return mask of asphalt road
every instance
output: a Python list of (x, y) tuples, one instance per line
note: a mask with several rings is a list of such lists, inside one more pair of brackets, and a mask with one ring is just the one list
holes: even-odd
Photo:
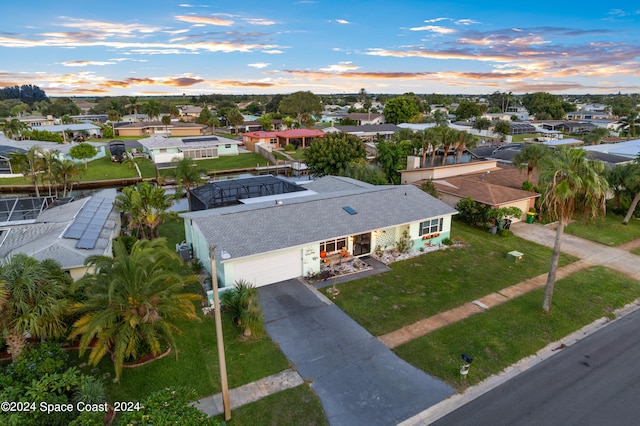
[(640, 328), (640, 311), (635, 311), (572, 346), (561, 349), (559, 353), (437, 421), (432, 425), (475, 425), (546, 425), (590, 425), (607, 426), (639, 424), (640, 420)]

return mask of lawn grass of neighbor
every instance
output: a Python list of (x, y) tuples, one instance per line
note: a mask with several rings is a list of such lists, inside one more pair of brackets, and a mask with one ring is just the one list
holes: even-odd
[(81, 170), (80, 181), (93, 181), (128, 178), (135, 178), (139, 177), (136, 168), (130, 163), (122, 163), (112, 162), (109, 156), (88, 162), (86, 171), (84, 168), (84, 164), (80, 164), (79, 166)]
[(150, 159), (144, 158), (138, 158), (135, 160), (141, 172), (142, 178), (156, 178), (156, 168), (154, 164)]
[[(541, 307), (544, 289), (540, 288), (513, 300), (433, 332), (394, 349), (399, 356), (415, 366), (449, 383), (459, 391), (476, 384), (522, 359), (534, 354), (547, 345), (562, 338), (602, 317), (610, 317), (612, 311), (640, 297), (640, 282), (607, 268), (598, 266), (577, 273), (556, 282), (552, 310), (549, 314), (544, 314)], [(462, 378), (459, 372), (462, 362), (461, 353), (465, 353), (474, 358), (466, 378)]]
[[(209, 173), (248, 168), (254, 168), (258, 165), (263, 166), (270, 165), (269, 161), (265, 158), (255, 153), (241, 153), (243, 154), (228, 156), (222, 156), (215, 159), (197, 160), (196, 164), (200, 167), (204, 168)], [(160, 176), (169, 176), (172, 169), (160, 169)]]
[[(249, 426), (262, 425), (285, 426), (296, 426), (300, 425), (311, 426), (328, 425), (326, 417), (319, 399), (312, 389), (306, 383), (302, 385), (268, 396), (258, 401), (238, 408), (231, 411), (231, 420), (226, 423), (230, 426)], [(214, 416), (214, 419), (222, 422), (224, 415)]]
[(634, 218), (626, 225), (622, 225), (623, 217), (608, 212), (607, 215), (594, 220), (585, 222), (581, 221), (572, 222), (565, 227), (565, 232), (572, 235), (603, 244), (609, 246), (615, 247), (633, 240), (640, 238), (640, 221)]
[[(455, 222), (453, 226), (452, 238), (464, 241), (465, 245), (429, 253), (410, 259), (390, 264), (392, 270), (385, 273), (337, 285), (341, 292), (333, 301), (349, 315), (374, 335), (382, 335), (443, 311), (448, 310), (535, 276), (548, 272), (551, 255), (550, 249), (514, 236), (502, 237)], [(524, 261), (512, 264), (505, 255), (513, 249), (524, 254)], [(577, 259), (563, 254), (560, 260), (561, 266)]]

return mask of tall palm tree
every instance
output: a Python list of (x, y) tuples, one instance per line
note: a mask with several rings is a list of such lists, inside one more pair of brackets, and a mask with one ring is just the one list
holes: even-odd
[(66, 197), (68, 193), (72, 191), (73, 184), (77, 182), (77, 178), (81, 175), (81, 170), (79, 164), (65, 158), (63, 161), (55, 163), (53, 171), (54, 179), (56, 182), (56, 189), (58, 184), (62, 184), (63, 192), (63, 197)]
[(0, 329), (14, 360), (19, 355), (26, 342), (26, 334), (37, 338), (58, 337), (66, 331), (65, 316), (68, 312), (69, 303), (67, 298), (69, 286), (73, 283), (71, 277), (63, 272), (59, 264), (51, 260), (39, 261), (24, 254), (17, 254), (0, 264), (0, 296)]
[[(42, 152), (42, 157), (44, 169), (44, 173), (42, 177), (43, 184), (46, 181), (48, 185), (48, 195), (52, 197), (52, 189), (53, 185), (56, 180), (55, 175), (56, 170), (59, 166), (60, 161), (58, 155), (61, 153), (57, 150), (48, 150)], [(56, 196), (57, 194), (57, 189), (58, 189), (56, 184)]]
[(38, 198), (40, 195), (38, 181), (39, 173), (44, 170), (44, 162), (42, 158), (43, 150), (38, 146), (34, 144), (26, 153), (14, 152), (11, 156), (11, 161), (15, 168), (27, 178), (29, 179), (34, 186), (35, 192)]
[(189, 208), (191, 208), (191, 187), (203, 183), (202, 174), (206, 173), (205, 169), (198, 166), (196, 162), (190, 158), (186, 157), (182, 159), (175, 159), (171, 162), (173, 167), (172, 174), (175, 178), (178, 188), (177, 188), (180, 193), (185, 190)]
[(6, 122), (4, 128), (7, 138), (14, 139), (20, 136), (22, 131), (27, 128), (26, 124), (22, 122), (16, 118), (14, 118)]
[(80, 355), (84, 354), (91, 342), (95, 343), (90, 353), (89, 360), (90, 365), (97, 365), (106, 353), (111, 352), (114, 363), (116, 380), (120, 379), (124, 361), (138, 359), (145, 344), (154, 356), (160, 354), (166, 346), (174, 350), (177, 356), (175, 334), (181, 332), (175, 323), (176, 320), (198, 320), (193, 302), (202, 299), (199, 295), (184, 292), (186, 286), (197, 282), (197, 276), (180, 274), (181, 260), (176, 253), (168, 248), (166, 239), (160, 238), (152, 241), (142, 240), (135, 242), (129, 254), (123, 241), (116, 241), (113, 248), (114, 256), (90, 256), (86, 263), (94, 268), (94, 273), (86, 276), (79, 281), (79, 285), (86, 286), (87, 300), (76, 305), (76, 310), (81, 316), (74, 324), (70, 339), (80, 335)]
[(527, 181), (532, 182), (533, 171), (538, 168), (542, 161), (552, 153), (546, 145), (535, 143), (524, 145), (521, 150), (514, 158), (513, 165), (520, 170), (527, 168)]
[(606, 207), (605, 203), (608, 184), (603, 174), (604, 170), (604, 163), (597, 160), (588, 160), (585, 150), (563, 148), (553, 155), (546, 157), (542, 162), (539, 183), (544, 190), (541, 207), (544, 213), (553, 219), (558, 219), (549, 273), (547, 279), (542, 307), (545, 312), (550, 312), (560, 252), (561, 242), (565, 226), (574, 215), (579, 215), (591, 218), (605, 212)]
[(144, 112), (148, 115), (150, 120), (154, 120), (153, 119), (158, 117), (160, 113), (160, 108), (161, 106), (159, 102), (153, 99), (151, 99), (144, 104), (143, 107)]
[(128, 98), (129, 104), (125, 107), (129, 108), (129, 112), (135, 115), (137, 115), (137, 109), (139, 105), (138, 98), (137, 96), (132, 96)]
[(458, 131), (449, 127), (438, 127), (440, 134), (441, 140), (441, 144), (443, 148), (443, 152), (442, 165), (445, 165), (448, 154), (451, 148), (456, 142), (458, 138)]
[(456, 163), (460, 163), (464, 152), (467, 148), (471, 148), (475, 147), (476, 143), (475, 137), (471, 134), (462, 130), (458, 135), (459, 137), (458, 141), (455, 146), (456, 158)]

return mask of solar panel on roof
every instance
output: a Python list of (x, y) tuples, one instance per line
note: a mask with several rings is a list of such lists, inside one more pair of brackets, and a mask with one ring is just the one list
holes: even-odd
[(112, 204), (111, 200), (97, 197), (94, 197), (88, 201), (76, 217), (73, 223), (68, 227), (63, 236), (64, 238), (75, 239), (79, 240), (75, 248), (92, 249), (95, 247), (105, 223), (112, 209)]
[(216, 137), (201, 137), (199, 138), (192, 138), (182, 139), (183, 142), (186, 143), (209, 142), (218, 141), (218, 138)]

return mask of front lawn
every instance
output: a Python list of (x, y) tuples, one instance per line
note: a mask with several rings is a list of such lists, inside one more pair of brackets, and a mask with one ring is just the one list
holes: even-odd
[(112, 162), (109, 156), (91, 161), (87, 165), (87, 170), (84, 169), (84, 163), (78, 164), (81, 171), (80, 182), (90, 181), (109, 180), (114, 179), (135, 178), (139, 177), (136, 168), (130, 163), (122, 163)]
[(623, 217), (607, 212), (606, 216), (600, 217), (592, 221), (583, 222), (579, 221), (573, 222), (565, 227), (565, 232), (572, 235), (603, 244), (609, 246), (615, 247), (633, 240), (640, 238), (640, 221), (634, 218), (626, 226), (622, 224)]
[[(464, 246), (429, 253), (407, 260), (391, 264), (392, 271), (338, 285), (341, 293), (333, 301), (343, 310), (374, 335), (381, 335), (444, 311), (448, 310), (535, 276), (548, 272), (551, 250), (547, 248), (514, 236), (504, 238), (455, 222), (453, 226), (453, 239), (460, 239), (466, 242)], [(506, 254), (514, 250), (524, 253), (524, 261), (516, 264), (506, 259)], [(575, 259), (563, 254), (560, 264), (564, 265)]]
[[(233, 426), (276, 425), (281, 426), (289, 425), (294, 426), (300, 425), (311, 426), (327, 425), (327, 421), (319, 398), (307, 384), (302, 385), (268, 396), (256, 402), (231, 410), (232, 419), (226, 424)], [(223, 415), (213, 417), (222, 423)]]
[[(579, 272), (556, 282), (551, 314), (544, 314), (541, 307), (544, 289), (538, 289), (505, 303), (416, 339), (393, 350), (402, 358), (419, 368), (446, 381), (460, 391), (504, 370), (518, 361), (535, 353), (552, 342), (557, 341), (602, 317), (609, 316), (612, 311), (636, 299), (640, 294), (640, 283), (626, 276), (604, 267), (595, 267)], [(461, 353), (466, 353), (474, 358), (467, 377), (463, 380), (459, 372), (462, 362)]]

